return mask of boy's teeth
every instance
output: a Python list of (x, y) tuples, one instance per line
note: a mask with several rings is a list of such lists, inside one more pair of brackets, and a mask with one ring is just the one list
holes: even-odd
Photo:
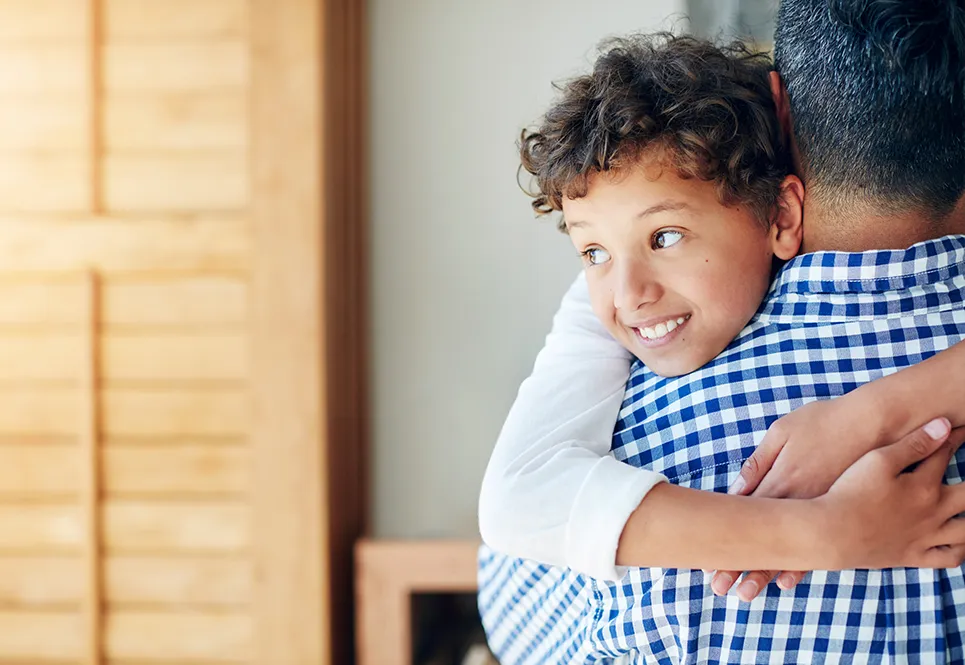
[(642, 336), (648, 339), (660, 339), (676, 329), (686, 321), (686, 317), (681, 317), (675, 320), (668, 320), (667, 322), (658, 324), (653, 328), (648, 327), (644, 328), (637, 328)]

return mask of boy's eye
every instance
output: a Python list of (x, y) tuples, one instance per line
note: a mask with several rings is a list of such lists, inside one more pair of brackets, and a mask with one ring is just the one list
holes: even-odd
[(598, 247), (592, 247), (580, 252), (586, 264), (591, 266), (605, 263), (610, 260), (610, 256), (606, 250)]
[(659, 231), (653, 235), (652, 242), (652, 249), (664, 249), (674, 245), (680, 241), (683, 237), (682, 232), (671, 230), (666, 230), (662, 231)]

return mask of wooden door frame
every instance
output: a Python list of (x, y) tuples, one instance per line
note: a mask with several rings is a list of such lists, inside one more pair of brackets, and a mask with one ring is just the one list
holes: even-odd
[(250, 0), (250, 136), (252, 249), (250, 351), (253, 546), (253, 662), (275, 665), (324, 665), (350, 663), (353, 658), (352, 546), (364, 529), (366, 485), (362, 462), (366, 448), (366, 189), (365, 185), (366, 69), (364, 0)]

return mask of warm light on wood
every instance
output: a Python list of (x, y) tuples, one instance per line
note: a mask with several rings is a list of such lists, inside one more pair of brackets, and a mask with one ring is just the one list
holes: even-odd
[(351, 548), (362, 522), (361, 462), (364, 442), (364, 224), (362, 15), (359, 2), (346, 0), (0, 0), (0, 376), (0, 662), (100, 665), (338, 665), (349, 661), (352, 641)]

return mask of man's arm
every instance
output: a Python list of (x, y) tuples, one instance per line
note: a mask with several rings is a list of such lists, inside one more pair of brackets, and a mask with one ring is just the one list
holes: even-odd
[(612, 433), (623, 398), (632, 355), (611, 337), (592, 312), (585, 277), (581, 274), (564, 297), (545, 344), (536, 361), (532, 375), (524, 381), (497, 442), (485, 475), (480, 496), (479, 517), (483, 540), (494, 549), (518, 557), (577, 570), (601, 579), (619, 579), (624, 572), (615, 567), (618, 541), (628, 518), (654, 486), (666, 479), (660, 474), (624, 464), (609, 456)]

